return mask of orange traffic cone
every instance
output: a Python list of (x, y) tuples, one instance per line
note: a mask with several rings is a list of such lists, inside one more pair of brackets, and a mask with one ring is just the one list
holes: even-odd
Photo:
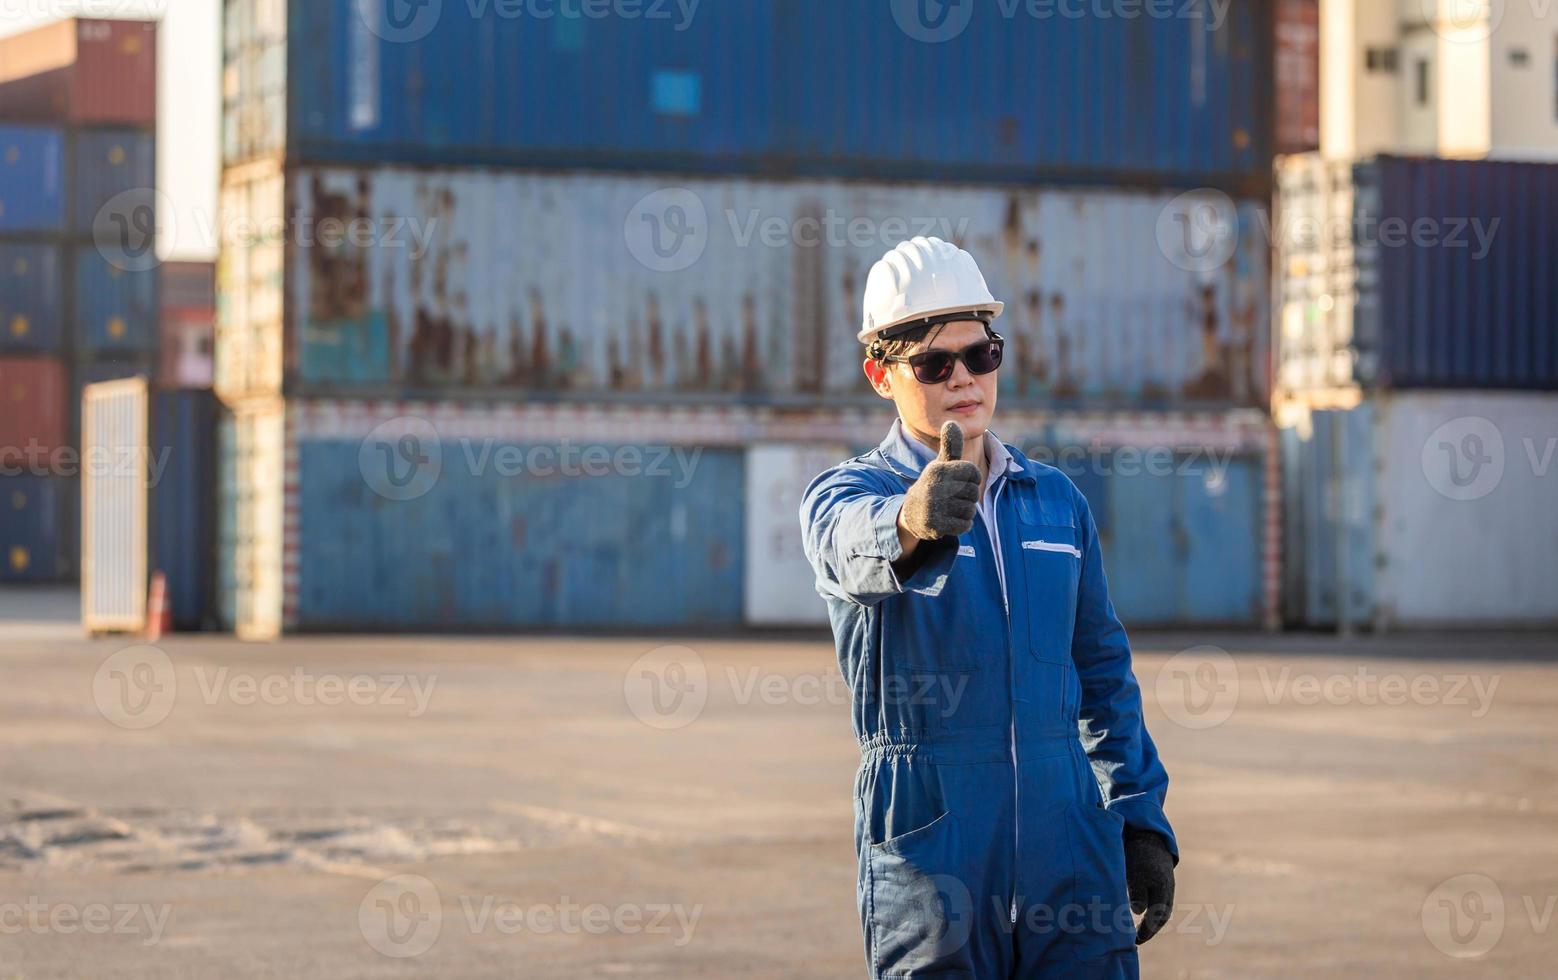
[(153, 574), (150, 583), (146, 627), (146, 640), (156, 642), (165, 633), (173, 632), (172, 610), (167, 591), (166, 575), (159, 571)]

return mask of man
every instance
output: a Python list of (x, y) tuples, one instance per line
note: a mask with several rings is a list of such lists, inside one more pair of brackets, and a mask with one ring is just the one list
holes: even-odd
[[(1127, 638), (1109, 599), (1095, 525), (1086, 501), (1064, 474), (1001, 443), (990, 430), (1004, 341), (990, 326), (1001, 311), (970, 254), (937, 238), (915, 238), (892, 249), (871, 269), (864, 296), (864, 371), (875, 392), (894, 401), (899, 416), (879, 447), (824, 472), (806, 488), (800, 512), (806, 553), (828, 606), (863, 757), (854, 788), (858, 899), (872, 977), (1136, 977), (1136, 945), (1152, 937), (1170, 916), (1178, 844), (1163, 811), (1167, 778), (1144, 724)], [(1137, 929), (1131, 909), (1147, 913)]]

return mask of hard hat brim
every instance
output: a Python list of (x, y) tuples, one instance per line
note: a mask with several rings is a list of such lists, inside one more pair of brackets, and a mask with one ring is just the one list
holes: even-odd
[(969, 314), (968, 319), (985, 319), (974, 314), (988, 313), (988, 319), (992, 321), (1000, 316), (1004, 310), (1004, 303), (998, 300), (972, 305), (964, 304), (926, 311), (919, 311), (871, 330), (861, 330), (857, 338), (860, 343), (869, 344), (874, 340), (889, 339), (892, 335), (908, 331), (925, 322), (938, 320), (945, 322), (955, 314)]

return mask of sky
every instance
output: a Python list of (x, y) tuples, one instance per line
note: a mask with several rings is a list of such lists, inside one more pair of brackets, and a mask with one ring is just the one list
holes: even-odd
[(221, 0), (0, 0), (0, 37), (67, 17), (76, 16), (159, 20), (159, 63), (157, 185), (172, 203), (172, 213), (160, 219), (158, 251), (165, 260), (214, 259), (217, 249), (215, 220), (220, 161), (220, 52)]

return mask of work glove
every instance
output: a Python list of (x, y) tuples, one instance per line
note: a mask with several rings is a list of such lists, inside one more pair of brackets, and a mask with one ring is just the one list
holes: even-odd
[(936, 541), (959, 536), (971, 529), (976, 512), (980, 489), (980, 473), (975, 463), (962, 460), (963, 432), (957, 421), (949, 420), (942, 426), (940, 451), (937, 459), (927, 464), (917, 480), (906, 493), (900, 514), (900, 522), (910, 534), (923, 541)]
[(1124, 833), (1126, 872), (1129, 897), (1133, 913), (1145, 914), (1136, 934), (1136, 944), (1140, 945), (1151, 939), (1167, 922), (1172, 911), (1175, 887), (1174, 870), (1175, 860), (1162, 836), (1156, 832), (1127, 828)]

